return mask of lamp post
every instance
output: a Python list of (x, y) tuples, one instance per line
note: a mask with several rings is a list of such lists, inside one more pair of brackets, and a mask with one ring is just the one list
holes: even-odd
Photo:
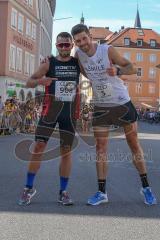
[(59, 20), (63, 20), (73, 18), (71, 17), (67, 17), (63, 18), (59, 18), (53, 19), (53, 22)]

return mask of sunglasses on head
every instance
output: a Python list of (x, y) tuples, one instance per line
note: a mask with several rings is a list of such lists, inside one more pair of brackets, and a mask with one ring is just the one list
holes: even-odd
[(60, 43), (56, 44), (57, 47), (62, 48), (64, 47), (67, 48), (71, 47), (71, 43)]

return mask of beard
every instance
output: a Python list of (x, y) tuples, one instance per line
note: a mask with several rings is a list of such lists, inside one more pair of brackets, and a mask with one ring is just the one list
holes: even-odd
[(70, 55), (70, 51), (65, 51), (67, 52), (60, 52), (59, 55), (64, 58), (71, 56)]

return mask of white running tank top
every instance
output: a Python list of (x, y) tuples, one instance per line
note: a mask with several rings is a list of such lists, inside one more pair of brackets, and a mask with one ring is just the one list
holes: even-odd
[(110, 61), (108, 55), (108, 50), (111, 45), (103, 44), (99, 44), (101, 45), (97, 45), (97, 49), (95, 54), (94, 55), (90, 57), (85, 53), (79, 49), (77, 49), (76, 54), (77, 52), (78, 56), (80, 62), (83, 67), (88, 79), (92, 82), (91, 83), (93, 91), (93, 103), (97, 106), (109, 106), (122, 105), (130, 101), (130, 99), (127, 88), (124, 84), (123, 80), (122, 80), (117, 76), (109, 76), (106, 71), (108, 67), (109, 69), (110, 67)]

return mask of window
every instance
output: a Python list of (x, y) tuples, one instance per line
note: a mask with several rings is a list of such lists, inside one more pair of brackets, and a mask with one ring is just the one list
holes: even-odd
[(154, 78), (156, 77), (156, 70), (154, 68), (150, 68), (149, 71), (149, 77)]
[(9, 70), (11, 71), (15, 71), (16, 59), (16, 46), (15, 46), (11, 44), (10, 46), (9, 61)]
[(34, 73), (35, 69), (34, 70), (35, 66), (35, 56), (31, 54), (30, 55), (30, 75), (32, 75)]
[(24, 16), (21, 14), (19, 14), (18, 17), (18, 32), (23, 33), (24, 20)]
[(24, 72), (25, 75), (29, 75), (30, 67), (30, 54), (27, 52), (25, 52), (25, 59)]
[(142, 84), (141, 83), (137, 83), (136, 86), (136, 93), (142, 93)]
[(30, 54), (29, 52), (25, 52), (25, 67), (24, 71), (25, 75), (31, 76), (34, 72), (35, 70), (35, 55)]
[(141, 39), (137, 40), (137, 46), (139, 46), (139, 47), (143, 45), (143, 40), (139, 40)]
[(26, 25), (26, 35), (29, 37), (31, 37), (31, 21), (28, 19), (27, 18)]
[(149, 84), (149, 93), (151, 94), (155, 94), (155, 84)]
[(142, 68), (137, 68), (137, 76), (142, 76)]
[(144, 33), (142, 29), (137, 29), (138, 35), (140, 36), (144, 36)]
[(124, 44), (125, 46), (129, 46), (130, 44), (130, 38), (124, 38)]
[(12, 7), (11, 18), (11, 26), (12, 28), (17, 29), (17, 10), (13, 8)]
[(157, 57), (156, 54), (150, 54), (149, 58), (151, 63), (153, 63), (157, 61)]
[(139, 62), (143, 61), (143, 54), (141, 53), (137, 53), (136, 56), (136, 60)]
[(32, 9), (33, 5), (33, 0), (28, 0), (29, 7), (31, 7)]
[(35, 40), (36, 40), (36, 24), (32, 23), (32, 39)]
[(130, 59), (130, 52), (125, 52), (124, 54), (124, 58), (128, 59), (129, 61)]
[(18, 72), (22, 72), (22, 53), (23, 53), (22, 49), (18, 48), (17, 49), (16, 62), (16, 71)]
[(150, 40), (150, 46), (152, 47), (156, 47), (156, 40)]

